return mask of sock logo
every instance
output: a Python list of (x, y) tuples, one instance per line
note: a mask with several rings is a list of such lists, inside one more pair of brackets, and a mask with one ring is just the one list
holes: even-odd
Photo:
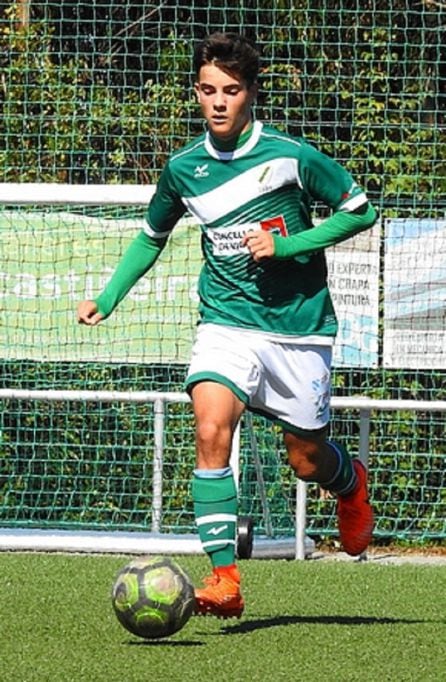
[(224, 524), (226, 525), (218, 526), (214, 526), (207, 531), (207, 534), (210, 535), (218, 536), (219, 535), (224, 531), (228, 529), (228, 524)]

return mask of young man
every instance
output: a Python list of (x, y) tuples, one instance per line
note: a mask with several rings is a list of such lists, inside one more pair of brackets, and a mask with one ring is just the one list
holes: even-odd
[[(376, 214), (363, 191), (342, 167), (303, 141), (252, 120), (251, 109), (257, 93), (258, 52), (244, 36), (215, 33), (206, 38), (195, 50), (196, 93), (208, 131), (171, 156), (160, 178), (157, 190), (147, 210), (147, 226), (129, 247), (108, 285), (96, 300), (79, 303), (78, 321), (92, 326), (107, 317), (141, 276), (154, 264), (176, 222), (188, 210), (202, 226), (202, 245), (205, 260), (199, 283), (200, 321), (186, 382), (193, 404), (196, 426), (196, 461), (192, 489), (197, 530), (214, 569), (203, 588), (196, 590), (196, 613), (239, 618), (244, 607), (235, 555), (237, 515), (237, 492), (229, 462), (233, 433), (245, 408), (262, 414), (281, 425), (289, 462), (298, 478), (315, 482), (336, 496), (340, 535), (345, 551), (355, 556), (364, 552), (372, 536), (373, 513), (368, 501), (365, 467), (357, 459), (353, 460), (341, 445), (328, 441), (331, 354), (338, 324), (327, 287), (324, 249), (374, 225)], [(315, 228), (310, 219), (312, 202), (321, 201), (334, 212)]]

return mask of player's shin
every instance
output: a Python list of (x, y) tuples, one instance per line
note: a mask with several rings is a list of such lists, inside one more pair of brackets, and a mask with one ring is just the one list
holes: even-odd
[(192, 487), (192, 493), (196, 523), (201, 543), (204, 550), (210, 558), (213, 567), (228, 566), (234, 564), (235, 560), (236, 529), (237, 523), (237, 492), (231, 467), (227, 467), (223, 469), (198, 469), (194, 471)]
[(373, 510), (369, 501), (367, 483), (367, 470), (359, 459), (352, 460), (345, 449), (338, 444), (332, 442), (327, 444), (337, 459), (337, 467), (331, 480), (321, 483), (322, 487), (337, 495), (337, 512), (340, 538), (342, 546), (347, 553), (353, 556), (357, 556), (364, 552), (371, 541), (374, 522)]
[(346, 449), (341, 445), (329, 440), (326, 444), (329, 449), (337, 461), (335, 472), (332, 478), (328, 481), (320, 482), (321, 487), (336, 495), (348, 495), (355, 487), (357, 481), (355, 470), (352, 464), (352, 460)]
[(240, 575), (235, 562), (235, 554), (237, 507), (237, 492), (231, 468), (227, 467), (219, 470), (195, 470), (192, 489), (197, 527), (203, 548), (210, 558), (213, 566), (212, 575), (204, 579), (204, 587), (195, 590), (195, 613), (199, 615), (213, 615), (220, 618), (240, 617), (244, 608), (244, 602), (240, 589)]

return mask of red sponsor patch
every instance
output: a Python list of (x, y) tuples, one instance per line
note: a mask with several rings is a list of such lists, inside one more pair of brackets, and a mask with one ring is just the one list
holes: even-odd
[(277, 216), (272, 218), (260, 221), (261, 230), (270, 231), (283, 236), (287, 236), (288, 234), (285, 222), (283, 216)]

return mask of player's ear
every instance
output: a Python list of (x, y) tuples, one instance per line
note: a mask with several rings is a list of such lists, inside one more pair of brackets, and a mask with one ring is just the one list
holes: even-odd
[(249, 90), (252, 102), (253, 101), (255, 101), (258, 95), (258, 84), (259, 83), (255, 82), (249, 87)]
[(199, 96), (200, 91), (200, 87), (198, 82), (195, 82), (194, 85), (194, 90), (195, 96), (198, 102), (200, 101), (200, 94)]

